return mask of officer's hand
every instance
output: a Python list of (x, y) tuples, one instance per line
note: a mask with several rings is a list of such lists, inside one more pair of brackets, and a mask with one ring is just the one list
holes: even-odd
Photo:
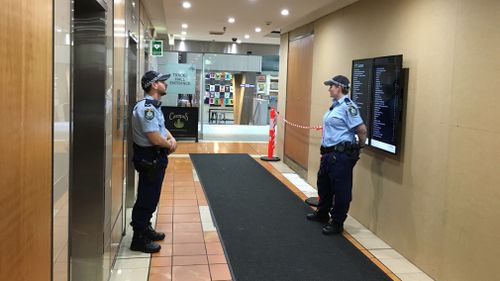
[(176, 140), (173, 138), (171, 138), (170, 141), (170, 145), (169, 154), (174, 153), (176, 151), (177, 145)]

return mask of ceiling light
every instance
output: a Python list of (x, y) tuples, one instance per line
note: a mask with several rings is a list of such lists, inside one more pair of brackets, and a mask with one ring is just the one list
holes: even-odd
[(183, 25), (182, 23), (182, 28), (184, 29), (188, 28), (188, 24), (184, 23)]
[(191, 7), (191, 3), (186, 1), (184, 2), (183, 2), (182, 6), (186, 9), (192, 8)]
[(186, 35), (188, 33), (186, 31), (182, 31), (181, 33), (182, 35)]
[(185, 41), (187, 39), (185, 37), (181, 37), (181, 41)]
[(256, 27), (255, 30), (255, 32), (261, 32), (261, 28), (260, 27)]
[(228, 20), (229, 23), (234, 23), (235, 22), (235, 18), (231, 17), (229, 17)]
[(237, 44), (241, 44), (242, 42), (242, 41), (238, 39), (236, 42)]
[(132, 6), (135, 7), (136, 5), (136, 3), (134, 2), (132, 2)]
[(250, 37), (250, 35), (246, 34), (244, 36), (245, 39), (249, 39)]
[(285, 16), (289, 15), (289, 11), (287, 9), (283, 9), (281, 12), (281, 15)]

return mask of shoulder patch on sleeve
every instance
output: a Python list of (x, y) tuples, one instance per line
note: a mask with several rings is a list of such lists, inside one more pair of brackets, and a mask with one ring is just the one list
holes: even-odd
[(155, 115), (154, 109), (152, 108), (146, 108), (145, 111), (145, 115), (144, 113), (145, 119), (150, 121), (154, 119)]
[(350, 106), (349, 104), (348, 111), (349, 112), (352, 117), (353, 115), (353, 117), (358, 115), (359, 113), (358, 109), (351, 104)]

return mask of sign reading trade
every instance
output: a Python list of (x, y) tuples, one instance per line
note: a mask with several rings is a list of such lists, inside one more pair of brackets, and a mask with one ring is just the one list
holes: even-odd
[(163, 55), (163, 40), (153, 40), (151, 44), (151, 50), (152, 56), (157, 57), (162, 57)]
[(167, 81), (168, 85), (167, 94), (195, 94), (195, 86), (196, 70), (194, 65), (190, 64), (166, 64), (166, 70), (163, 72), (171, 74), (171, 76)]

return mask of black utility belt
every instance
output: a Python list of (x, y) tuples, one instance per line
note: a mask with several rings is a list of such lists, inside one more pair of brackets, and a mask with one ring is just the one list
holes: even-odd
[(159, 153), (166, 153), (168, 149), (160, 147), (156, 146), (150, 146), (144, 147), (146, 146), (140, 146), (134, 143), (133, 145), (134, 149), (136, 149), (140, 151), (146, 152)]
[(327, 147), (321, 146), (320, 151), (321, 154), (324, 154), (334, 152), (353, 152), (359, 150), (359, 146), (356, 144), (355, 144), (348, 142), (344, 142), (336, 145)]

